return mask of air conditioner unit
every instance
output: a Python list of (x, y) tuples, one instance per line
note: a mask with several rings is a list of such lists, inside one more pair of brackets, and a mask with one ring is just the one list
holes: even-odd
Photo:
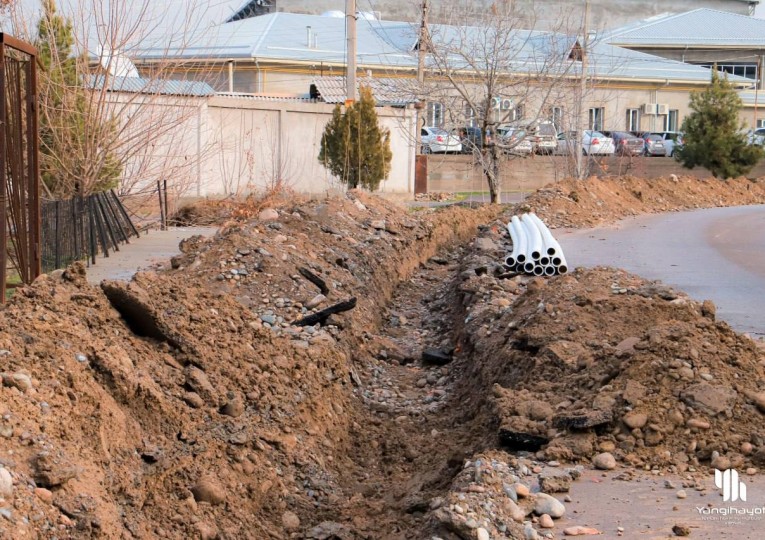
[(497, 97), (493, 97), (491, 101), (491, 108), (497, 110), (499, 110), (501, 106), (501, 99)]
[(651, 103), (647, 103), (643, 105), (642, 109), (642, 113), (648, 115), (656, 115), (657, 113), (657, 104)]
[(501, 109), (504, 110), (509, 110), (513, 108), (513, 101), (510, 99), (502, 99), (501, 104)]
[(657, 114), (660, 115), (668, 115), (669, 113), (669, 105), (667, 104), (658, 104), (657, 107)]

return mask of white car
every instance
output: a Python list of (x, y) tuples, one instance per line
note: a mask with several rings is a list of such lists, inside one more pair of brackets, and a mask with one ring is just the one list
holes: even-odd
[[(591, 130), (584, 130), (582, 133), (582, 150), (585, 155), (613, 155), (615, 152), (615, 146), (612, 139), (597, 131)], [(576, 151), (576, 132), (563, 132), (558, 135), (558, 145), (556, 153), (565, 155), (572, 154)]]
[(500, 126), (497, 130), (497, 134), (500, 143), (509, 146), (501, 149), (508, 154), (524, 155), (531, 154), (534, 150), (534, 146), (529, 135), (525, 130), (517, 128)]
[(748, 144), (761, 146), (765, 145), (765, 128), (758, 128), (754, 130), (750, 130), (747, 134), (747, 140)]
[(450, 134), (442, 128), (434, 127), (423, 127), (421, 130), (421, 141), (422, 153), (449, 153), (447, 152), (460, 153), (462, 150), (462, 144), (459, 138)]

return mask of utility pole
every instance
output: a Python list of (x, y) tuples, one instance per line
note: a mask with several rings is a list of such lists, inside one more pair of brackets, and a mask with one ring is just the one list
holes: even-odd
[(583, 38), (581, 46), (581, 73), (579, 93), (577, 117), (576, 146), (576, 176), (580, 181), (584, 176), (584, 166), (583, 159), (584, 155), (583, 138), (583, 129), (582, 129), (584, 110), (584, 99), (586, 91), (587, 81), (588, 59), (589, 19), (589, 12), (590, 0), (585, 0), (585, 8), (583, 26)]
[[(418, 48), (418, 62), (417, 73), (418, 91), (423, 91), (425, 72), (425, 63), (427, 51), (428, 35), (428, 13), (429, 9), (428, 0), (423, 0), (421, 8), (421, 19)], [(416, 105), (415, 140), (419, 142), (420, 132), (426, 121), (426, 115), (422, 113), (425, 105), (424, 99), (420, 99)]]
[(356, 23), (356, 0), (346, 0), (346, 32), (347, 36), (346, 65), (346, 105), (352, 104), (356, 99), (356, 64), (357, 46)]

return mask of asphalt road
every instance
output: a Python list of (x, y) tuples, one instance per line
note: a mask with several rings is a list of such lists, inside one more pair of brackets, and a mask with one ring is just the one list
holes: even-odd
[(553, 231), (563, 249), (570, 267), (603, 265), (619, 267), (649, 279), (659, 279), (667, 284), (683, 290), (697, 300), (712, 299), (718, 307), (717, 315), (740, 332), (747, 332), (754, 336), (765, 336), (765, 205), (708, 209), (668, 214), (642, 216), (621, 221), (614, 225), (592, 229)]

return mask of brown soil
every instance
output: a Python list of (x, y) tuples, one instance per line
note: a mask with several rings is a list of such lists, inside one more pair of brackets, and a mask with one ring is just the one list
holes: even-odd
[(701, 179), (688, 176), (645, 179), (629, 177), (592, 177), (582, 181), (568, 179), (542, 188), (527, 198), (524, 204), (541, 216), (550, 227), (589, 227), (612, 222), (625, 217), (649, 213), (670, 212), (690, 209), (765, 203), (765, 179), (751, 180), (744, 178), (725, 180), (710, 178)]
[[(277, 217), (255, 205), (241, 212), (214, 238), (185, 240), (169, 271), (139, 273), (132, 282), (88, 286), (80, 265), (39, 278), (0, 311), (0, 353), (3, 369), (0, 463), (13, 480), (12, 494), (0, 470), (0, 537), (18, 538), (421, 539), (524, 538), (532, 524), (520, 524), (543, 498), (536, 490), (556, 491), (537, 475), (553, 475), (556, 487), (574, 480), (595, 453), (608, 450), (623, 464), (669, 471), (703, 471), (715, 457), (718, 466), (758, 466), (765, 461), (761, 394), (762, 356), (751, 342), (714, 320), (714, 308), (617, 270), (599, 269), (543, 281), (505, 275), (498, 263), (510, 242), (497, 208), (450, 208), (411, 213), (382, 200), (352, 191), (347, 197), (314, 201), (281, 201)], [(355, 297), (356, 307), (305, 327), (300, 320)], [(550, 191), (529, 200), (542, 215), (571, 202)], [(643, 427), (628, 429), (625, 424), (627, 410), (647, 415)], [(544, 441), (540, 447), (512, 445), (517, 438)], [(725, 200), (738, 201), (747, 190), (735, 187)], [(480, 226), (481, 242), (466, 244)]]

